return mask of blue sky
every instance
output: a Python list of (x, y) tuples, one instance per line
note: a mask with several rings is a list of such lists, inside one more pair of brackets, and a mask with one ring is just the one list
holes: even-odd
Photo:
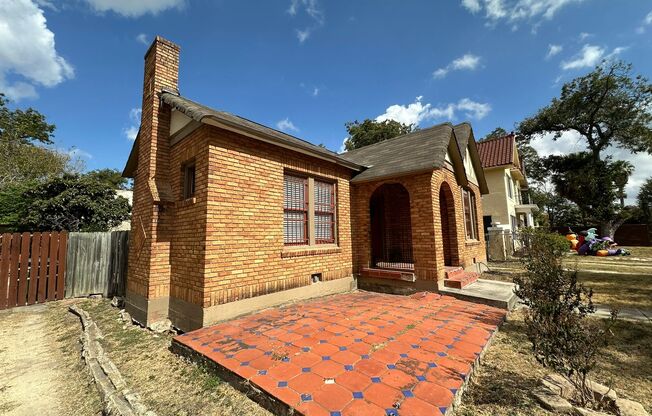
[[(470, 121), (478, 138), (499, 125), (509, 129), (555, 97), (564, 81), (585, 73), (603, 58), (618, 58), (633, 63), (635, 72), (652, 77), (652, 0), (524, 0), (354, 1), (302, 0), (231, 1), (185, 0), (0, 0), (0, 90), (6, 92), (18, 107), (34, 106), (56, 124), (56, 147), (75, 150), (90, 169), (109, 167), (122, 169), (132, 144), (129, 134), (137, 127), (142, 85), (143, 56), (153, 36), (159, 34), (181, 45), (180, 91), (184, 96), (286, 131), (337, 151), (346, 135), (344, 122), (369, 118), (392, 118), (426, 127), (444, 121)], [(648, 155), (633, 156), (618, 151), (614, 155), (634, 161), (638, 165), (629, 190), (633, 192), (645, 177), (652, 175)], [(543, 137), (536, 145), (544, 154), (581, 149), (576, 137), (570, 135), (557, 144)]]

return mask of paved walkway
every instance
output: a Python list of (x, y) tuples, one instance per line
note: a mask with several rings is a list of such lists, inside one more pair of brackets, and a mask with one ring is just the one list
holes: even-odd
[[(652, 311), (632, 308), (624, 308), (618, 310), (618, 319), (633, 321), (652, 323)], [(596, 310), (593, 316), (601, 318), (609, 318), (611, 315), (611, 307), (607, 305), (596, 305)]]
[(179, 336), (174, 341), (190, 348), (303, 414), (311, 416), (378, 415), (442, 415), (449, 411), (475, 361), (507, 312), (489, 306), (471, 303), (431, 293), (421, 293), (410, 297), (364, 292), (355, 292), (296, 304), (283, 308), (272, 309)]

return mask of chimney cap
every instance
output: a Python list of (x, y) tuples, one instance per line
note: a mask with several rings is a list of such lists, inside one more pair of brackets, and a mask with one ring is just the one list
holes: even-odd
[(180, 51), (180, 46), (173, 42), (157, 34), (151, 44), (147, 50), (145, 54), (145, 59), (149, 55), (154, 46), (158, 44), (163, 45), (169, 48), (175, 49), (177, 53), (178, 52)]

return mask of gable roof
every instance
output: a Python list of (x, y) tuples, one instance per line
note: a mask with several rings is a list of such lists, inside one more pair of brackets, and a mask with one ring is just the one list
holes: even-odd
[[(366, 146), (341, 154), (342, 158), (361, 165), (367, 166), (367, 169), (354, 177), (351, 182), (363, 182), (427, 171), (444, 167), (447, 149), (452, 157), (461, 161), (462, 159), (457, 143), (454, 139), (452, 123), (444, 123), (435, 126)], [(461, 175), (458, 180), (465, 183), (466, 179), (462, 172), (455, 172)]]
[[(195, 122), (195, 127), (204, 124), (209, 124), (250, 137), (335, 163), (356, 171), (364, 170), (364, 167), (341, 157), (336, 153), (296, 137), (236, 115), (224, 111), (216, 110), (193, 101), (169, 91), (162, 91), (159, 98), (174, 109), (183, 113)], [(137, 138), (131, 152), (123, 173), (124, 177), (133, 177), (137, 164)]]
[(512, 164), (515, 164), (514, 158), (515, 150), (515, 136), (513, 133), (502, 137), (494, 138), (477, 143), (479, 153), (483, 168), (488, 168)]
[(455, 136), (459, 145), (463, 158), (466, 159), (468, 148), (468, 154), (470, 158), (470, 164), (475, 173), (475, 174), (481, 194), (487, 194), (489, 191), (479, 153), (478, 144), (475, 139), (471, 125), (466, 121), (455, 126), (454, 127)]

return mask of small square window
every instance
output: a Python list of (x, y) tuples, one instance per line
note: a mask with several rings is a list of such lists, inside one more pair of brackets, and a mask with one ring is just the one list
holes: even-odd
[(186, 199), (192, 198), (195, 194), (196, 167), (195, 163), (190, 163), (183, 166), (183, 198)]

